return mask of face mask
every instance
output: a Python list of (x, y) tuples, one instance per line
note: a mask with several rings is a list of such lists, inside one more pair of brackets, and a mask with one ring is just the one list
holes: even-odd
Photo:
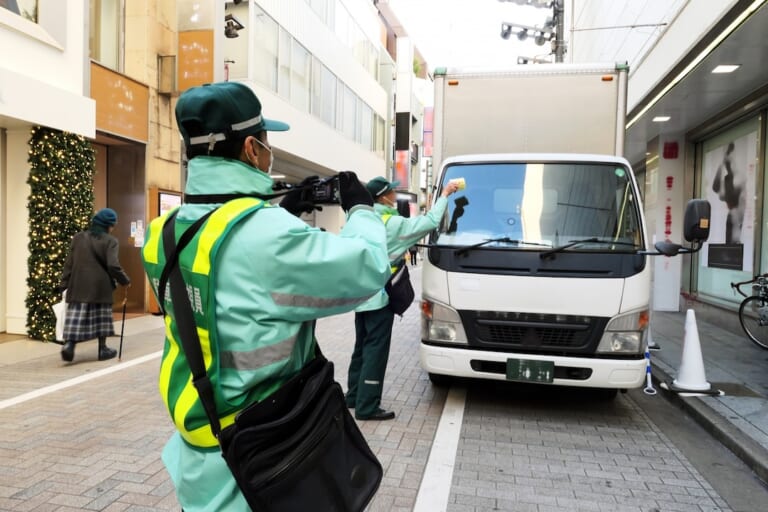
[(271, 176), (272, 172), (272, 168), (274, 161), (274, 155), (271, 149), (258, 139), (254, 137), (254, 140), (266, 150), (269, 152), (270, 158), (270, 162), (268, 167), (266, 171), (265, 172), (269, 175)]

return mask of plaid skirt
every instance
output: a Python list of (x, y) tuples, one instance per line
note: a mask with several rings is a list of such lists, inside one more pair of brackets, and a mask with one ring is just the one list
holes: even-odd
[(67, 303), (64, 330), (64, 341), (83, 341), (101, 337), (114, 336), (114, 328), (112, 306), (111, 304), (100, 304), (78, 303)]

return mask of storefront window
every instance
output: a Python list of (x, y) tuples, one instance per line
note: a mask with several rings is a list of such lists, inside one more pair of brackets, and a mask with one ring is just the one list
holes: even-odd
[(709, 239), (698, 254), (698, 292), (724, 302), (738, 303), (740, 297), (734, 296), (730, 282), (747, 280), (760, 271), (760, 259), (755, 257), (759, 249), (761, 234), (756, 223), (756, 208), (763, 203), (757, 200), (757, 181), (759, 119), (755, 118), (702, 142), (699, 197), (709, 200), (712, 210)]
[(122, 32), (122, 0), (90, 0), (90, 32), (89, 39), (90, 57), (106, 67), (119, 71), (119, 63), (120, 51), (119, 36)]
[(0, 0), (0, 7), (8, 10), (30, 21), (37, 23), (38, 19), (38, 0)]

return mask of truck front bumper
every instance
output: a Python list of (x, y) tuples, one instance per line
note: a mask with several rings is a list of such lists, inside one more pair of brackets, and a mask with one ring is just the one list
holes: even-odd
[(644, 358), (633, 360), (582, 358), (543, 355), (537, 354), (516, 354), (482, 351), (420, 344), (420, 362), (423, 369), (430, 373), (449, 376), (499, 380), (507, 380), (506, 366), (509, 359), (532, 361), (549, 361), (554, 363), (556, 376), (550, 384), (581, 387), (626, 389), (637, 388), (644, 384), (647, 363)]

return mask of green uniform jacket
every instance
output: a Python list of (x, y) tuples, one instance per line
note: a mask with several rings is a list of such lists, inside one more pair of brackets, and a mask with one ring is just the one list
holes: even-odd
[[(310, 226), (280, 207), (263, 207), (233, 226), (221, 244), (211, 270), (214, 276), (215, 335), (220, 353), (231, 354), (218, 370), (219, 387), (216, 401), (245, 406), (248, 399), (260, 400), (293, 375), (314, 355), (314, 332), (308, 323), (318, 318), (350, 311), (382, 288), (390, 273), (386, 252), (385, 231), (381, 220), (368, 206), (359, 206), (352, 209), (339, 236)], [(165, 446), (162, 458), (176, 488), (179, 501), (186, 512), (209, 511), (245, 511), (248, 507), (218, 449), (193, 447), (177, 431)], [(272, 181), (267, 175), (240, 162), (216, 157), (196, 157), (190, 161), (186, 194), (272, 193)], [(179, 209), (177, 224), (189, 225), (216, 205), (186, 204)], [(156, 293), (158, 267), (147, 262), (145, 254), (145, 263), (153, 289)], [(149, 228), (146, 238), (148, 242), (157, 236)], [(169, 350), (169, 342), (166, 338), (165, 355)]]
[[(423, 215), (407, 218), (399, 215), (397, 209), (378, 203), (374, 205), (375, 212), (381, 217), (390, 216), (385, 223), (388, 255), (389, 261), (393, 265), (400, 261), (407, 250), (430, 232), (437, 228), (447, 208), (448, 202), (447, 198), (440, 196), (429, 211)], [(383, 288), (377, 294), (354, 310), (358, 312), (377, 310), (388, 305), (388, 297)]]

